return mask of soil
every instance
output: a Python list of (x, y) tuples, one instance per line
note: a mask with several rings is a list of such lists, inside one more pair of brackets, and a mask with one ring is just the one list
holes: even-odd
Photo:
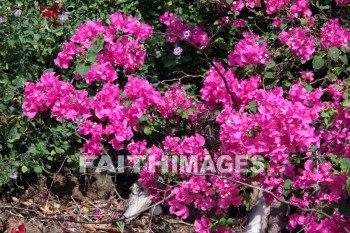
[[(131, 186), (136, 180), (136, 176), (120, 175), (116, 176), (108, 174), (97, 174), (75, 175), (68, 169), (63, 169), (59, 173), (41, 177), (34, 182), (29, 182), (24, 192), (20, 192), (2, 199), (0, 205), (0, 232), (11, 233), (11, 229), (16, 229), (19, 225), (24, 224), (26, 228), (26, 233), (60, 233), (83, 232), (123, 232), (127, 233), (138, 232), (156, 232), (154, 233), (173, 232), (190, 233), (194, 232), (193, 223), (186, 223), (175, 217), (168, 214), (167, 210), (163, 207), (159, 207), (155, 210), (146, 211), (135, 219), (129, 222), (121, 223), (118, 228), (117, 223), (99, 224), (102, 222), (107, 222), (114, 219), (120, 219), (124, 213)], [(124, 226), (124, 231), (121, 230), (123, 224)]]

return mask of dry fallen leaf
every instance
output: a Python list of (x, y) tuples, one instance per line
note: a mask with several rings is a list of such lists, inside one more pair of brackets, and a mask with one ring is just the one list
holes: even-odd
[(89, 212), (89, 208), (85, 206), (84, 206), (80, 208), (80, 212), (83, 213), (88, 213)]
[(84, 228), (92, 232), (96, 232), (96, 229), (94, 225), (90, 224), (86, 224), (85, 223)]
[(24, 201), (20, 203), (24, 205), (27, 206), (32, 206), (33, 204), (33, 200), (32, 199), (28, 199), (28, 201)]

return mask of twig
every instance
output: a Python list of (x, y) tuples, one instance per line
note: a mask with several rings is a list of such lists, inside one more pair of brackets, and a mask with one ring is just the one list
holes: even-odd
[(54, 181), (56, 178), (56, 177), (61, 170), (62, 170), (63, 166), (67, 159), (67, 156), (66, 156), (59, 169), (54, 175), (52, 179), (52, 181), (49, 188), (48, 189), (49, 191), (45, 206), (46, 209), (48, 204), (48, 203), (50, 196), (51, 189), (53, 185)]
[(194, 225), (195, 224), (188, 223), (181, 220), (182, 221), (173, 222), (166, 219), (162, 217), (160, 217), (161, 220), (170, 224), (181, 224), (193, 227)]
[(182, 82), (180, 81), (186, 78), (203, 78), (203, 75), (194, 75), (188, 74), (182, 71), (175, 71), (170, 74), (181, 73), (184, 75), (182, 77), (178, 78), (164, 80), (156, 83), (153, 85), (157, 85), (156, 86), (161, 84), (165, 84), (167, 82), (173, 82), (175, 81)]
[(13, 209), (26, 210), (31, 212), (35, 212), (35, 214), (31, 214), (31, 216), (37, 216), (37, 219), (42, 220), (49, 220), (61, 222), (70, 222), (80, 224), (93, 224), (97, 225), (108, 224), (113, 224), (117, 222), (125, 222), (129, 219), (139, 215), (149, 210), (158, 205), (160, 205), (164, 203), (175, 195), (173, 193), (168, 196), (160, 201), (159, 201), (140, 211), (130, 216), (117, 219), (113, 219), (106, 221), (99, 222), (85, 221), (80, 221), (68, 219), (61, 217), (41, 217), (36, 215), (38, 215), (36, 210), (25, 209), (11, 206), (0, 206), (0, 209)]

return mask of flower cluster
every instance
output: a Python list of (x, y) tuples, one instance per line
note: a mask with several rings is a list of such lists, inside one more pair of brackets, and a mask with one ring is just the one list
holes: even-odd
[(343, 7), (347, 5), (349, 2), (350, 4), (350, 1), (348, 0), (336, 0), (337, 5)]
[[(180, 42), (180, 38), (181, 38), (195, 45), (204, 46), (208, 43), (208, 36), (204, 31), (202, 27), (198, 26), (194, 27), (194, 28), (189, 25), (182, 22), (179, 16), (178, 16), (173, 13), (169, 12), (165, 12), (160, 18), (160, 22), (166, 25), (167, 27), (168, 33), (171, 35), (166, 35), (165, 37), (167, 42), (176, 43)], [(170, 34), (175, 34), (173, 35)]]
[[(215, 177), (212, 177), (208, 182), (204, 176), (193, 176), (187, 181), (183, 182), (181, 186), (175, 188), (173, 192), (176, 195), (172, 199), (168, 201), (170, 208), (169, 210), (171, 214), (174, 214), (184, 219), (188, 218), (189, 214), (189, 210), (187, 206), (193, 204), (194, 208), (203, 211), (207, 211), (214, 210), (219, 215), (223, 210), (227, 210), (230, 205), (236, 206), (240, 205), (243, 199), (239, 194), (238, 196), (239, 190), (237, 185), (229, 182), (228, 180)], [(217, 197), (215, 197), (218, 192), (219, 194), (219, 201), (216, 201)]]
[(259, 36), (245, 32), (244, 34), (244, 38), (238, 42), (234, 48), (234, 51), (229, 54), (228, 59), (228, 64), (231, 66), (237, 65), (241, 67), (243, 67), (249, 65), (265, 64), (266, 62), (270, 60), (266, 46), (267, 46), (267, 43), (264, 43), (260, 44), (259, 41)]
[[(228, 56), (227, 63), (210, 61), (211, 66), (204, 76), (199, 93), (190, 95), (180, 82), (159, 89), (146, 79), (133, 74), (144, 62), (146, 55), (143, 42), (153, 34), (150, 26), (120, 12), (114, 13), (109, 19), (110, 24), (105, 26), (100, 22), (90, 21), (80, 26), (55, 59), (55, 64), (62, 69), (68, 69), (74, 59), (89, 70), (74, 75), (77, 80), (82, 79), (92, 90), (79, 90), (70, 82), (63, 81), (53, 72), (44, 73), (37, 83), (27, 82), (24, 95), (23, 113), (31, 119), (41, 112), (48, 111), (58, 120), (74, 121), (78, 126), (77, 132), (85, 138), (82, 153), (87, 156), (101, 155), (107, 143), (116, 151), (126, 151), (129, 165), (136, 166), (141, 161), (139, 181), (157, 201), (166, 198), (170, 213), (185, 219), (190, 218), (190, 208), (204, 214), (194, 222), (196, 232), (233, 232), (226, 224), (213, 226), (216, 220), (226, 216), (230, 207), (240, 207), (244, 201), (241, 186), (232, 180), (257, 185), (298, 206), (305, 208), (339, 204), (345, 195), (344, 188), (347, 181), (346, 174), (336, 172), (330, 157), (350, 158), (350, 116), (348, 104), (345, 100), (348, 83), (340, 81), (326, 87), (312, 88), (320, 74), (311, 70), (306, 61), (310, 60), (316, 49), (316, 34), (310, 27), (315, 21), (306, 0), (290, 1), (265, 0), (267, 15), (282, 11), (271, 21), (275, 31), (283, 23), (303, 16), (306, 20), (302, 27), (283, 31), (278, 35), (281, 43), (287, 45), (293, 54), (301, 58), (306, 65), (296, 71), (295, 81), (288, 78), (285, 89), (280, 86), (267, 88), (262, 76), (273, 62), (266, 64), (275, 51), (269, 53), (267, 43), (261, 41), (258, 34), (245, 32)], [(195, 174), (181, 166), (182, 162), (175, 160), (174, 155), (198, 160), (200, 166), (212, 161), (217, 164), (221, 155), (234, 159), (242, 155), (248, 157), (261, 156), (264, 167), (255, 173), (249, 172), (242, 174), (232, 170), (228, 174), (216, 173), (211, 170), (204, 175)], [(202, 26), (193, 27), (182, 22), (180, 17), (167, 11), (159, 20), (167, 26), (166, 41), (177, 44), (184, 39), (202, 51), (213, 49)], [(297, 212), (290, 216), (287, 228), (293, 230), (300, 226), (307, 232), (317, 231), (329, 232), (342, 231), (336, 223), (341, 221), (347, 227), (349, 220), (337, 211), (332, 212), (333, 219), (319, 218), (313, 213)], [(349, 32), (340, 25), (337, 19), (330, 19), (321, 31), (319, 40), (321, 49), (348, 47)], [(261, 6), (260, 0), (215, 2), (218, 5), (235, 12), (240, 11), (245, 7), (252, 8)], [(231, 26), (235, 30), (251, 30), (243, 19), (224, 17), (218, 21), (220, 25)], [(166, 163), (176, 173), (162, 173), (160, 163)], [(178, 44), (173, 51), (176, 56), (180, 56), (184, 50)], [(270, 204), (275, 201), (273, 197), (264, 193), (265, 203)], [(289, 196), (284, 194), (286, 179), (290, 180)], [(157, 138), (147, 139), (157, 133)], [(247, 75), (240, 72), (246, 69)]]
[[(40, 5), (42, 4), (38, 4), (38, 9), (41, 13), (41, 14), (44, 18), (49, 20), (52, 19), (53, 21), (53, 26), (56, 27), (60, 25), (57, 21), (57, 17), (61, 12), (64, 6), (63, 4), (59, 4), (59, 2), (55, 0), (53, 0), (53, 3), (51, 7)], [(61, 20), (62, 16), (61, 14), (60, 21), (62, 22), (66, 21), (65, 20)], [(67, 18), (68, 20), (68, 15), (64, 14)]]
[(326, 143), (321, 147), (323, 152), (328, 154), (331, 153), (335, 155), (342, 155), (342, 157), (350, 159), (350, 133), (348, 129), (350, 126), (350, 113), (348, 108), (343, 106), (339, 101), (345, 95), (340, 90), (346, 86), (343, 82), (339, 82), (328, 87), (326, 92), (331, 95), (334, 101), (327, 106), (327, 110), (332, 110), (333, 114), (334, 121), (331, 127), (327, 130), (321, 131), (322, 138)]
[(85, 52), (86, 51), (82, 48), (75, 46), (74, 42), (64, 42), (64, 49), (59, 53), (57, 57), (54, 61), (56, 66), (66, 69), (68, 68), (70, 63), (73, 59), (75, 55), (78, 56), (83, 55)]
[[(219, 104), (228, 105), (232, 105), (232, 98), (227, 91), (226, 87), (222, 78), (213, 67), (207, 72), (203, 87), (200, 91), (202, 99), (204, 100), (207, 108), (210, 109), (215, 109)], [(243, 107), (247, 104), (254, 99), (255, 93), (261, 82), (259, 75), (253, 76), (248, 80), (239, 80), (235, 77), (234, 70), (230, 69), (229, 70), (225, 70), (221, 63), (216, 63), (215, 62), (216, 66), (227, 81), (229, 90), (233, 92), (240, 102)]]
[(340, 26), (339, 21), (338, 19), (330, 19), (327, 23), (325, 27), (321, 28), (322, 33), (320, 37), (321, 47), (326, 49), (333, 46), (339, 48), (343, 46), (344, 47), (348, 47), (350, 42), (350, 32), (342, 27)]
[(312, 56), (312, 55), (315, 51), (315, 40), (314, 36), (307, 36), (307, 31), (300, 28), (294, 28), (296, 29), (291, 29), (287, 31), (283, 30), (280, 34), (280, 39), (281, 43), (288, 45), (294, 55), (298, 56), (303, 60), (310, 60)]
[(267, 15), (268, 14), (273, 14), (281, 10), (285, 9), (290, 2), (290, 0), (280, 0), (282, 1), (276, 0), (265, 0), (266, 8)]
[(318, 232), (343, 232), (343, 228), (339, 225), (339, 221), (341, 223), (348, 229), (350, 228), (350, 224), (346, 224), (350, 220), (345, 218), (338, 212), (334, 212), (332, 217), (334, 217), (338, 222), (338, 223), (330, 220), (328, 219), (322, 219), (321, 221), (317, 221), (317, 216), (314, 214), (294, 214), (290, 216), (290, 220), (288, 224), (287, 225), (287, 229), (289, 230), (293, 230), (297, 228), (298, 226), (305, 227), (305, 232), (309, 233)]
[[(119, 12), (117, 12), (110, 17), (111, 26), (103, 26), (101, 22), (96, 22), (90, 21), (80, 26), (72, 37), (70, 41), (65, 43), (65, 48), (60, 52), (55, 60), (55, 63), (58, 67), (67, 69), (74, 55), (80, 56), (86, 53), (86, 50), (90, 48), (95, 41), (102, 37), (105, 44), (105, 50), (99, 52), (96, 60), (99, 64), (99, 66), (104, 67), (107, 65), (123, 67), (125, 72), (129, 71), (133, 71), (143, 63), (146, 56), (143, 45), (142, 46), (141, 41), (146, 39), (152, 35), (152, 28), (146, 24), (142, 24), (135, 18), (127, 16)], [(89, 84), (94, 80), (99, 80), (89, 75), (84, 77), (86, 77)], [(114, 78), (105, 78), (111, 80)]]
[(308, 8), (309, 0), (299, 0), (295, 2), (294, 3), (290, 8), (289, 13), (290, 13), (290, 17), (291, 19), (296, 18), (298, 18), (299, 14), (301, 14), (306, 18), (307, 18), (311, 17), (312, 13), (310, 9)]
[(314, 73), (309, 71), (302, 71), (301, 74), (301, 76), (303, 79), (308, 81), (311, 82), (314, 80)]
[(48, 19), (52, 19), (56, 20), (57, 16), (59, 15), (63, 8), (63, 5), (59, 4), (59, 2), (55, 0), (53, 2), (53, 3), (52, 7), (45, 7), (39, 4), (38, 3), (38, 7), (39, 11), (42, 11), (42, 14), (44, 18)]

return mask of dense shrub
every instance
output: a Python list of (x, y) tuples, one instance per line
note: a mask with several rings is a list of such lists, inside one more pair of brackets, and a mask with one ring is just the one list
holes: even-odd
[[(349, 195), (350, 135), (348, 54), (349, 50), (348, 10), (346, 1), (242, 1), (237, 1), (159, 2), (154, 1), (152, 6), (137, 4), (126, 10), (127, 14), (117, 11), (109, 17), (81, 24), (54, 59), (56, 69), (42, 73), (40, 80), (26, 80), (24, 95), (23, 112), (30, 120), (22, 120), (30, 125), (43, 119), (49, 130), (63, 127), (71, 133), (61, 138), (63, 144), (76, 137), (67, 150), (79, 147), (81, 142), (84, 157), (116, 152), (127, 155), (130, 166), (142, 161), (142, 168), (138, 179), (158, 201), (166, 197), (170, 212), (184, 219), (189, 217), (189, 207), (195, 208), (204, 215), (195, 221), (196, 232), (229, 232), (233, 223), (228, 214), (229, 207), (250, 209), (251, 201), (246, 188), (256, 184), (263, 189), (267, 203), (283, 199), (296, 209), (291, 214), (286, 228), (290, 230), (303, 229), (307, 232), (322, 232), (349, 231)], [(249, 158), (260, 155), (259, 163), (253, 163), (247, 173), (239, 173), (232, 168), (225, 172), (218, 172), (211, 164), (219, 164), (222, 156), (233, 159), (243, 155)], [(178, 170), (173, 172), (162, 172), (160, 168), (153, 169), (155, 164), (166, 161), (173, 168), (178, 165), (174, 154), (196, 159), (208, 170), (204, 176), (195, 171)], [(252, 168), (259, 164), (260, 170)], [(47, 160), (40, 156), (41, 162)], [(60, 123), (53, 123), (54, 118)]]

